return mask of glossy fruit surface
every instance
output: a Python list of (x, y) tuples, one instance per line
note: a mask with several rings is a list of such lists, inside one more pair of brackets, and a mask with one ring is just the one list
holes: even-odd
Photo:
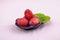
[(33, 14), (31, 10), (27, 9), (26, 9), (24, 13), (25, 17), (29, 20), (33, 17)]
[(17, 24), (20, 26), (27, 26), (28, 24), (28, 20), (25, 18), (18, 18), (17, 20)]
[(34, 17), (35, 18), (33, 18), (29, 21), (29, 25), (35, 25), (40, 23), (40, 20), (39, 19)]

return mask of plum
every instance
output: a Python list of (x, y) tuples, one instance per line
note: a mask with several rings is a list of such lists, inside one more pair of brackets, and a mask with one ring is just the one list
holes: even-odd
[(35, 18), (33, 18), (29, 21), (29, 25), (35, 25), (40, 23), (40, 20), (39, 19), (34, 17)]
[(25, 18), (18, 18), (17, 23), (18, 25), (23, 26), (27, 26), (28, 24), (28, 20)]
[(26, 9), (24, 13), (26, 19), (27, 18), (29, 21), (33, 16), (33, 12), (31, 10), (27, 9)]

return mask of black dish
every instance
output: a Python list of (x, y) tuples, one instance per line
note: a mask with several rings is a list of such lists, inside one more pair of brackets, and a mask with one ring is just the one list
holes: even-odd
[(18, 27), (25, 30), (32, 30), (38, 28), (41, 24), (40, 23), (35, 25), (25, 27), (23, 26), (19, 26), (17, 23), (18, 18), (17, 20), (16, 18), (16, 23), (15, 23), (17, 27)]

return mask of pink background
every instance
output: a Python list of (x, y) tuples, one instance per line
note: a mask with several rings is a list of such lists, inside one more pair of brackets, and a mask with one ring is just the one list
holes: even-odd
[[(0, 0), (0, 40), (60, 40), (60, 0)], [(41, 26), (43, 27), (41, 29), (39, 28), (35, 30), (31, 31), (25, 31), (20, 29), (16, 26), (15, 25), (15, 19), (19, 17), (23, 17), (24, 13), (24, 10), (28, 8), (31, 9), (34, 13), (39, 12), (43, 13), (50, 16), (51, 17), (51, 21)]]

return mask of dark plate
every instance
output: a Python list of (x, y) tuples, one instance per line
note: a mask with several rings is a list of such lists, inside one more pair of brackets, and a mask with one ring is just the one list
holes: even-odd
[(18, 18), (17, 20), (16, 18), (16, 23), (15, 23), (17, 27), (18, 27), (25, 30), (32, 30), (37, 28), (40, 27), (41, 24), (31, 25), (33, 26), (29, 26), (23, 27), (25, 26), (19, 26), (17, 23)]

